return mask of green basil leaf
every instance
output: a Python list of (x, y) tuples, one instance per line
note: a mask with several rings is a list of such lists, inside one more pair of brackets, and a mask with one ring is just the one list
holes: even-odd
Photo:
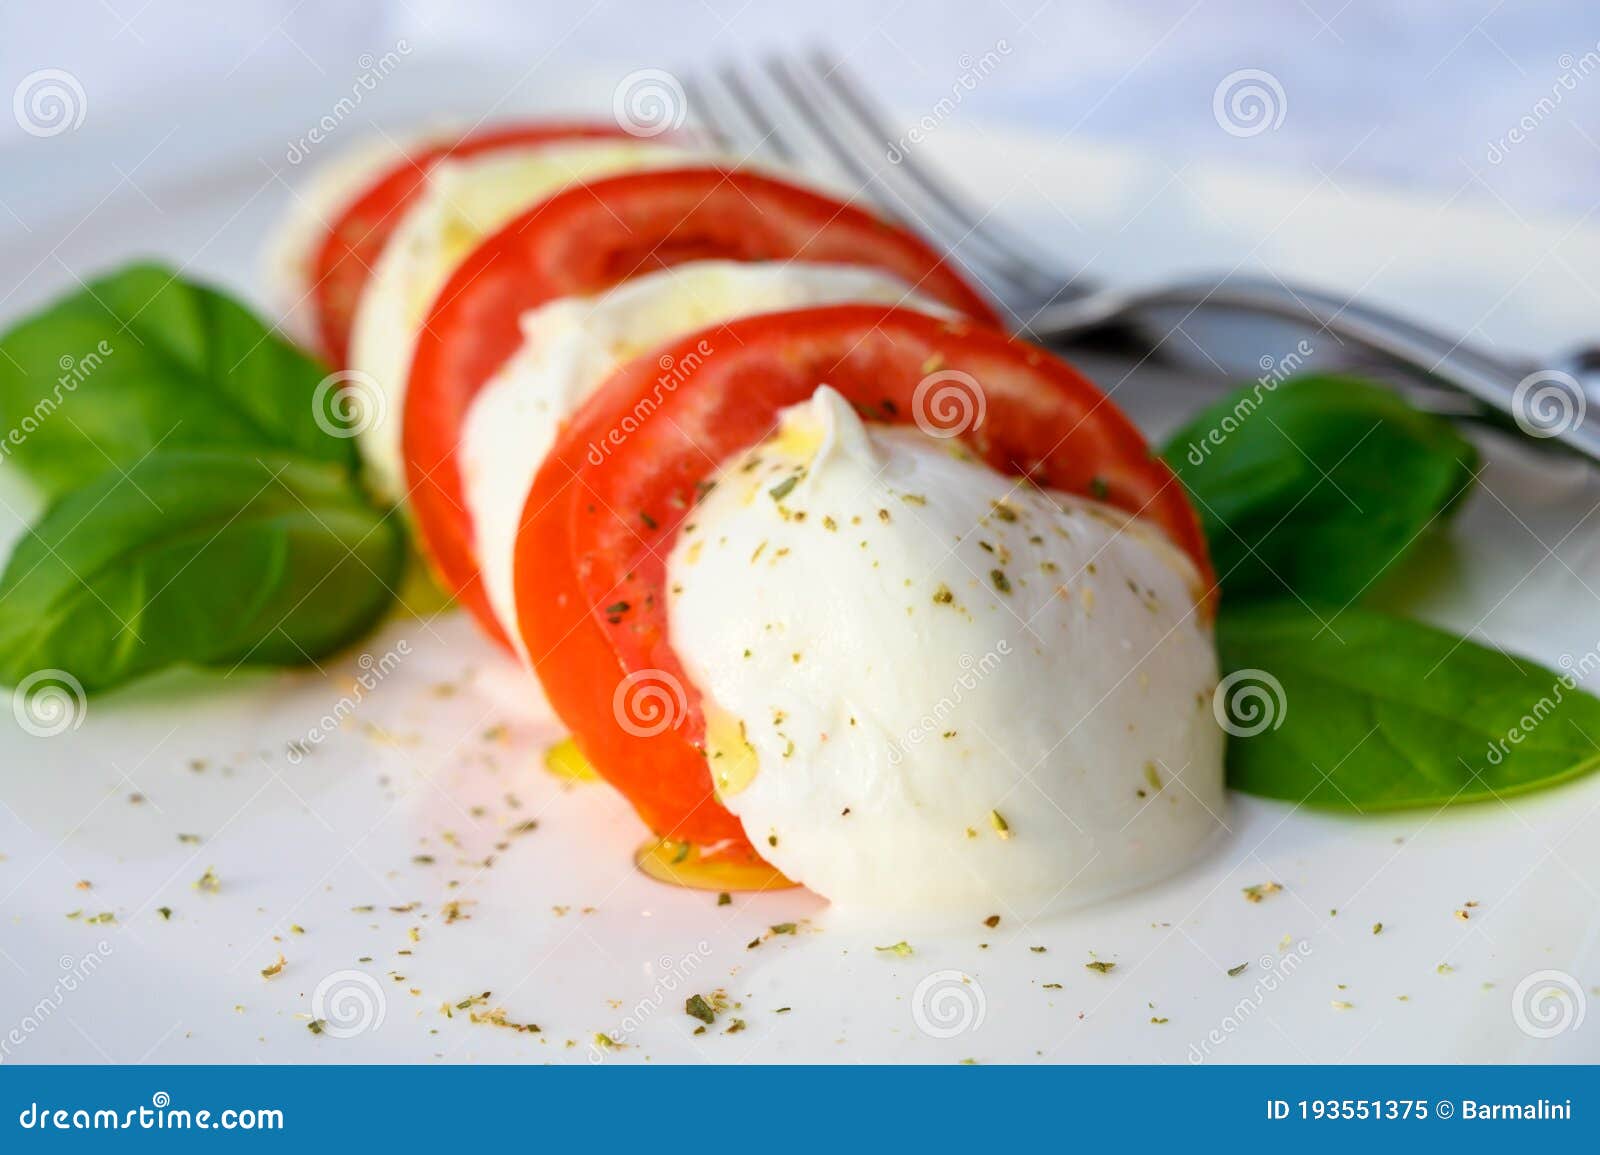
[(18, 545), (0, 579), (0, 680), (13, 685), (42, 670), (67, 672), (92, 693), (181, 662), (202, 666), (293, 665), (314, 660), (355, 640), (374, 624), (391, 602), (405, 563), (405, 539), (396, 514), (371, 508), (342, 468), (296, 457), (162, 449), (122, 472), (113, 470), (57, 502)]
[(141, 263), (106, 276), (16, 325), (0, 341), (0, 458), (14, 461), (51, 497), (91, 480), (113, 465), (128, 468), (155, 448), (205, 447), (294, 453), (356, 470), (356, 446), (338, 424), (331, 424), (327, 368), (272, 332), (240, 304), (215, 290), (187, 282), (167, 268)]
[(1240, 609), (1225, 609), (1218, 622), (1219, 657), (1226, 672), (1216, 698), (1229, 720), (1228, 781), (1240, 791), (1332, 809), (1375, 811), (1476, 801), (1526, 792), (1583, 776), (1600, 766), (1600, 702), (1580, 685), (1600, 664), (1600, 656), (1590, 650), (1557, 673), (1425, 625), (1357, 608), (1318, 614), (1288, 603)]
[(1173, 436), (1162, 453), (1194, 498), (1226, 598), (1259, 600), (1292, 595), (1343, 604), (1359, 597), (1471, 488), (1478, 460), (1476, 450), (1446, 420), (1420, 412), (1391, 391), (1351, 378), (1313, 376), (1247, 386), (1207, 409)]

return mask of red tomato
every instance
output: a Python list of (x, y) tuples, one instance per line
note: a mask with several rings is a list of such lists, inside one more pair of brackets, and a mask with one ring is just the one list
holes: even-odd
[(542, 123), (498, 128), (474, 133), (454, 143), (426, 146), (398, 161), (340, 210), (312, 257), (312, 291), (321, 349), (335, 365), (345, 365), (354, 315), (359, 298), (386, 243), (424, 185), (431, 167), (441, 159), (468, 157), (499, 150), (576, 139), (622, 136), (624, 132), (615, 125)]
[[(704, 753), (704, 723), (697, 693), (679, 663), (666, 627), (666, 558), (715, 465), (768, 436), (781, 409), (807, 399), (822, 381), (837, 389), (870, 419), (899, 424), (921, 419), (962, 431), (962, 442), (992, 467), (1057, 490), (1095, 496), (1159, 526), (1195, 560), (1207, 590), (1216, 588), (1199, 523), (1178, 481), (1123, 414), (1085, 378), (1053, 356), (992, 329), (937, 319), (909, 309), (845, 304), (748, 318), (686, 338), (622, 368), (565, 428), (529, 494), (514, 567), (521, 632), (549, 697), (593, 767), (626, 795), (646, 822), (661, 835), (707, 843), (741, 838), (741, 826), (715, 799)], [(941, 422), (936, 400), (917, 391), (930, 378), (960, 387), (967, 381), (975, 425)], [(646, 683), (659, 687), (654, 701), (677, 706), (671, 726), (629, 708)], [(660, 372), (659, 354), (673, 357), (673, 374)]]
[(466, 413), (474, 395), (523, 342), (518, 320), (526, 310), (562, 296), (596, 293), (633, 276), (698, 259), (797, 260), (866, 265), (896, 274), (924, 295), (987, 321), (996, 320), (992, 309), (920, 239), (861, 210), (779, 180), (747, 172), (707, 167), (651, 171), (607, 178), (564, 191), (534, 207), (487, 240), (462, 262), (441, 290), (419, 338), (406, 391), (403, 444), (414, 516), (427, 552), (443, 582), (497, 640), (506, 641), (483, 592), (456, 454)]

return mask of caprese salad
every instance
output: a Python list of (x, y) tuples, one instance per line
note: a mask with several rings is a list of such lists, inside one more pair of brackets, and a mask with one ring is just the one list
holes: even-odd
[(684, 144), (637, 140), (604, 127), (527, 125), (470, 134), (343, 171), (301, 202), (288, 293), (311, 301), (320, 347), (367, 396), (361, 448), (371, 486), (407, 507), (437, 576), (493, 637), (530, 667), (585, 760), (625, 795), (655, 834), (640, 862), (658, 876), (724, 890), (800, 882), (839, 903), (916, 909), (1086, 901), (1175, 871), (1221, 827), (1224, 736), (1215, 719), (1214, 579), (1197, 519), (1179, 483), (1113, 403), (1064, 362), (1003, 332), (987, 300), (921, 239), (861, 208), (769, 170), (755, 171)]
[(1599, 770), (1600, 699), (1580, 691), (1585, 660), (1559, 672), (1378, 607), (1401, 561), (1468, 500), (1480, 463), (1472, 440), (1380, 384), (1337, 375), (1272, 373), (1206, 405), (1155, 455), (1111, 402), (1061, 360), (1006, 335), (985, 298), (917, 237), (799, 176), (734, 162), (681, 140), (637, 139), (613, 127), (541, 122), (362, 151), (316, 177), (271, 249), (285, 312), (270, 324), (237, 298), (160, 263), (138, 262), (100, 274), (0, 332), (0, 458), (42, 501), (0, 574), (0, 677), (27, 732), (53, 736), (82, 716), (59, 708), (168, 670), (303, 666), (340, 655), (415, 594), (409, 538), (488, 634), (530, 669), (572, 736), (545, 755), (552, 769), (603, 774), (655, 832), (637, 859), (656, 878), (725, 891), (802, 883), (846, 905), (1027, 912), (1089, 900), (1180, 869), (1223, 827), (1224, 775), (1233, 790), (1352, 816), (1467, 805), (1564, 785)]

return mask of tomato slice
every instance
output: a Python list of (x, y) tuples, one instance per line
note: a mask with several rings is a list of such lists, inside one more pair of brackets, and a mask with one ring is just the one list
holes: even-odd
[(539, 123), (501, 127), (473, 133), (453, 143), (424, 146), (394, 164), (341, 209), (313, 255), (311, 272), (316, 321), (322, 350), (336, 366), (346, 365), (351, 330), (358, 300), (386, 243), (427, 180), (429, 169), (441, 159), (469, 157), (500, 150), (574, 139), (618, 137), (626, 134), (616, 125), (576, 123)]
[[(706, 480), (722, 461), (768, 436), (781, 409), (807, 399), (821, 382), (835, 387), (868, 418), (889, 423), (940, 422), (920, 388), (924, 381), (977, 383), (962, 442), (992, 467), (1054, 489), (1098, 497), (1159, 527), (1196, 562), (1210, 606), (1216, 586), (1198, 521), (1179, 482), (1112, 402), (1065, 362), (998, 331), (899, 308), (847, 304), (752, 317), (699, 333), (624, 366), (582, 409), (548, 455), (526, 503), (514, 567), (521, 633), (551, 702), (592, 765), (626, 795), (646, 822), (661, 835), (702, 843), (743, 838), (738, 821), (715, 800), (704, 754), (704, 722), (698, 697), (667, 636), (666, 559)], [(683, 379), (670, 391), (660, 388), (657, 354), (669, 355)], [(672, 709), (671, 724), (634, 702)]]
[(563, 296), (595, 293), (640, 274), (699, 259), (796, 260), (864, 265), (896, 274), (922, 294), (984, 321), (997, 321), (991, 307), (920, 239), (857, 208), (771, 177), (717, 167), (655, 170), (606, 178), (565, 190), (509, 223), (466, 258), (441, 290), (418, 339), (406, 392), (402, 442), (414, 515), (428, 555), (445, 585), (497, 641), (506, 641), (483, 592), (456, 454), (465, 416), (475, 394), (523, 342), (518, 318), (528, 309)]

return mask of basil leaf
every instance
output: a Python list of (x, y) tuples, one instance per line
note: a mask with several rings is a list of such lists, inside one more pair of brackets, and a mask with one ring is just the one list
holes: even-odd
[(15, 549), (0, 581), (0, 680), (13, 685), (40, 670), (65, 671), (91, 693), (178, 663), (212, 666), (304, 664), (339, 648), (371, 628), (392, 600), (405, 560), (405, 540), (396, 515), (371, 508), (340, 467), (283, 455), (244, 456), (235, 451), (160, 450), (123, 472), (111, 471), (56, 503)]
[(356, 445), (316, 407), (330, 408), (325, 367), (269, 330), (243, 306), (217, 291), (184, 281), (167, 268), (144, 263), (107, 275), (18, 324), (0, 340), (0, 455), (16, 462), (51, 497), (95, 478), (112, 465), (127, 468), (156, 448), (202, 447), (291, 452), (356, 470)]
[(1333, 809), (1372, 811), (1476, 801), (1530, 791), (1586, 775), (1600, 765), (1600, 702), (1579, 686), (1600, 665), (1600, 654), (1590, 650), (1560, 674), (1421, 624), (1361, 609), (1316, 614), (1286, 602), (1223, 612), (1218, 623), (1219, 656), (1227, 672), (1216, 697), (1228, 715), (1228, 784), (1241, 791)]
[(1226, 598), (1266, 599), (1290, 595), (1344, 604), (1357, 598), (1470, 489), (1477, 465), (1477, 451), (1446, 420), (1418, 411), (1393, 392), (1352, 378), (1314, 376), (1247, 386), (1204, 411), (1173, 436), (1162, 453), (1193, 496)]

